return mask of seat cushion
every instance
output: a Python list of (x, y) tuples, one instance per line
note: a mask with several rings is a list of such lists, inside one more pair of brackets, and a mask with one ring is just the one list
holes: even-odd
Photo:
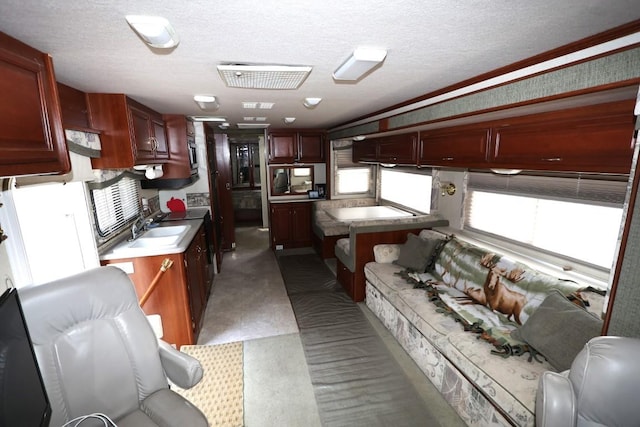
[(145, 399), (141, 404), (140, 408), (116, 421), (117, 427), (146, 427), (171, 426), (180, 427), (184, 426), (195, 427), (207, 427), (208, 423), (206, 418), (198, 408), (178, 394), (168, 389), (163, 389), (154, 393)]

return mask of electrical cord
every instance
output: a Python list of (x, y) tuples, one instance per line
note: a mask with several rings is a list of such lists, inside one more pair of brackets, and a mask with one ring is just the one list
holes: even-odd
[(83, 422), (88, 419), (97, 419), (101, 421), (105, 427), (118, 427), (107, 415), (100, 413), (95, 413), (91, 414), (77, 417), (69, 421), (60, 427), (77, 427)]

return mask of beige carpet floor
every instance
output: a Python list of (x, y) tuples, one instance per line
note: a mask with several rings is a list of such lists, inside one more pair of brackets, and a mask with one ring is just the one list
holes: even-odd
[(243, 342), (233, 342), (219, 345), (200, 345), (182, 346), (181, 351), (199, 360), (203, 367), (204, 373), (202, 380), (193, 388), (186, 390), (174, 386), (174, 390), (190, 401), (202, 411), (208, 419), (210, 426), (242, 427), (244, 423), (243, 368)]

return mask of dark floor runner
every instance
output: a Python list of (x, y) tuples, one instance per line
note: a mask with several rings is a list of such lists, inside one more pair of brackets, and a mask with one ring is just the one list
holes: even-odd
[(361, 310), (348, 296), (337, 283), (333, 274), (320, 258), (314, 254), (278, 256), (278, 261), (299, 328), (302, 342), (323, 426), (440, 426), (434, 418)]

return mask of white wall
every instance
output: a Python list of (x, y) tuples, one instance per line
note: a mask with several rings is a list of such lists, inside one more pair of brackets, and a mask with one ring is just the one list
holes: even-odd
[(439, 190), (437, 194), (437, 213), (449, 221), (451, 228), (458, 229), (462, 229), (463, 208), (465, 188), (465, 171), (443, 170), (439, 170), (434, 176), (438, 177), (441, 184), (453, 183), (456, 187), (456, 193), (452, 196), (447, 195), (443, 196)]

